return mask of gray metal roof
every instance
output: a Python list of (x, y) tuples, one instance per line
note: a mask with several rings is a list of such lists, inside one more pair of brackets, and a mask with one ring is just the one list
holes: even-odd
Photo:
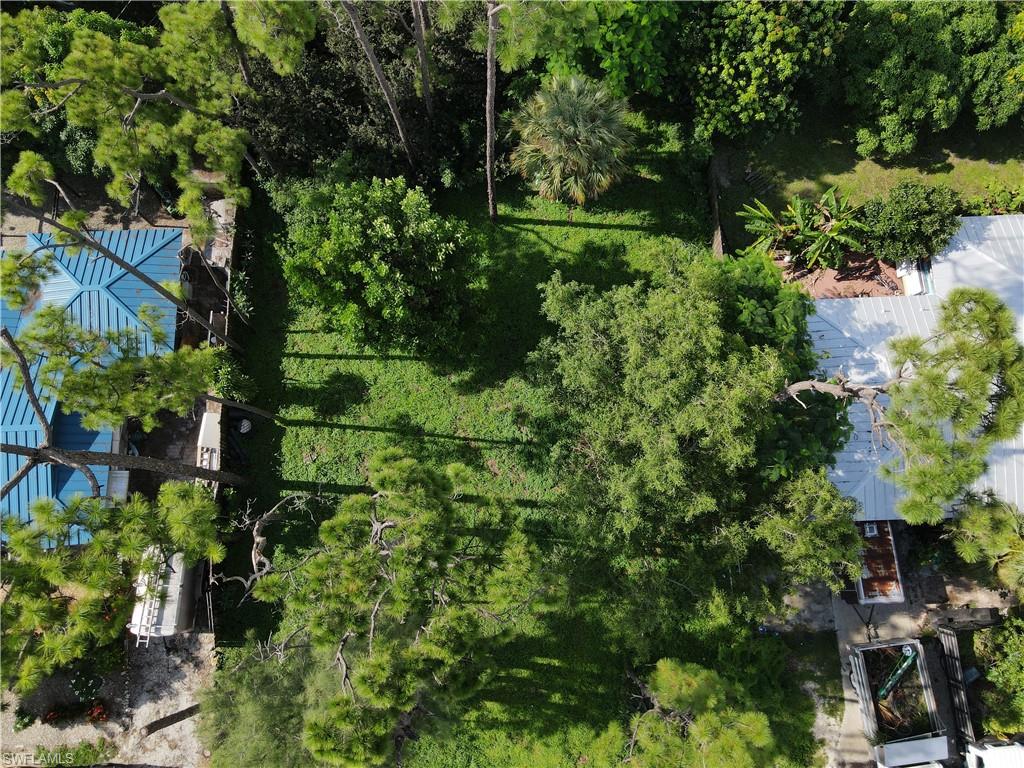
[[(852, 379), (877, 384), (893, 376), (888, 340), (910, 335), (929, 336), (942, 298), (957, 286), (977, 287), (992, 290), (1018, 315), (1018, 331), (1024, 343), (1024, 215), (992, 217), (965, 217), (961, 229), (947, 248), (932, 261), (931, 272), (932, 294), (874, 298), (820, 299), (815, 302), (817, 314), (809, 318), (809, 329), (825, 375), (833, 375), (840, 370)], [(830, 476), (842, 493), (856, 499), (862, 505), (857, 520), (881, 520), (900, 519), (895, 507), (901, 491), (881, 477), (880, 468), (898, 455), (873, 433), (865, 409), (854, 406), (849, 412), (855, 433), (838, 454)], [(989, 469), (976, 485), (978, 490), (991, 490), (1024, 511), (1024, 429), (1014, 440), (998, 445), (989, 456)]]

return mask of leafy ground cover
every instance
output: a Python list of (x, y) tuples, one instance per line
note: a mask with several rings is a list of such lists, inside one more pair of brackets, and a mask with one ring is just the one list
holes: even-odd
[[(260, 510), (290, 492), (341, 494), (363, 488), (367, 455), (396, 444), (418, 458), (437, 463), (459, 461), (469, 467), (472, 487), (464, 499), (490, 495), (526, 516), (542, 520), (558, 489), (545, 466), (548, 448), (542, 428), (546, 405), (530, 378), (528, 356), (545, 332), (538, 287), (557, 269), (566, 277), (607, 288), (643, 273), (666, 238), (705, 243), (709, 235), (703, 178), (672, 127), (642, 126), (632, 174), (593, 204), (575, 209), (533, 196), (511, 178), (499, 187), (499, 223), (489, 224), (481, 188), (451, 191), (439, 200), (440, 211), (464, 218), (480, 239), (484, 273), (463, 339), (441, 359), (356, 348), (318, 312), (290, 301), (281, 271), (281, 222), (264, 199), (257, 199), (249, 215), (248, 271), (255, 314), (244, 334), (247, 351), (244, 368), (257, 387), (256, 402), (278, 414), (278, 423), (260, 423), (245, 443), (252, 481), (238, 495), (238, 504), (251, 497)], [(615, 649), (603, 624), (600, 605), (570, 604), (564, 595), (552, 598), (535, 616), (492, 642), (493, 660), (454, 724), (411, 745), (407, 764), (420, 768), (530, 764), (563, 764), (612, 721), (628, 719), (630, 697), (624, 689), (626, 657)], [(734, 642), (703, 632), (681, 639), (677, 655), (702, 663), (720, 664), (749, 686), (796, 764), (811, 764), (817, 747), (811, 735), (814, 707), (785, 669), (799, 664), (804, 649), (791, 649), (779, 639), (755, 636)], [(222, 591), (217, 638), (226, 645), (239, 644), (247, 627), (264, 639), (276, 623), (271, 609), (258, 605), (237, 606), (238, 592)], [(312, 542), (317, 512), (295, 516), (268, 529), (272, 548), (292, 552)], [(225, 571), (246, 572), (250, 542), (243, 535), (232, 548)]]
[[(842, 113), (822, 114), (809, 110), (794, 134), (780, 134), (748, 148), (728, 150), (726, 158), (729, 185), (722, 189), (723, 228), (730, 247), (738, 247), (749, 243), (751, 236), (744, 231), (743, 221), (734, 214), (756, 197), (774, 211), (781, 209), (792, 195), (798, 194), (815, 199), (834, 184), (857, 205), (886, 193), (902, 180), (949, 186), (965, 197), (984, 194), (988, 183), (1016, 185), (1024, 175), (1024, 147), (1019, 140), (1019, 127), (1013, 126), (979, 133), (969, 125), (958, 125), (943, 134), (927, 137), (910, 157), (896, 164), (861, 158), (857, 153), (852, 129), (846, 124)], [(745, 180), (748, 167), (759, 175), (750, 181)]]
[[(301, 306), (290, 296), (281, 270), (282, 222), (263, 197), (257, 199), (242, 228), (248, 227), (246, 270), (256, 311), (250, 326), (239, 326), (247, 351), (243, 366), (256, 385), (255, 402), (278, 414), (278, 423), (261, 422), (244, 443), (252, 482), (237, 495), (240, 504), (250, 497), (261, 510), (288, 493), (341, 494), (359, 489), (365, 481), (365, 461), (372, 452), (391, 446), (402, 447), (413, 456), (437, 464), (460, 462), (470, 468), (473, 487), (467, 496), (486, 495), (533, 515), (541, 515), (554, 492), (542, 430), (544, 402), (530, 382), (527, 357), (545, 332), (539, 287), (558, 268), (565, 277), (609, 288), (639, 273), (664, 237), (703, 242), (708, 236), (705, 197), (699, 169), (688, 164), (675, 127), (640, 124), (632, 173), (597, 202), (582, 209), (540, 199), (510, 179), (499, 187), (499, 224), (487, 221), (484, 189), (476, 187), (451, 192), (437, 203), (441, 211), (467, 220), (479, 240), (484, 273), (462, 339), (438, 359), (398, 352), (386, 354), (353, 345), (315, 309)], [(238, 597), (227, 591), (217, 633), (227, 642), (238, 641), (261, 609), (233, 609)], [(315, 531), (314, 521), (308, 516), (276, 524), (270, 539), (289, 548), (308, 545)], [(233, 549), (225, 567), (230, 572), (246, 571), (249, 543), (242, 538)], [(256, 627), (263, 638), (272, 625), (270, 615)]]

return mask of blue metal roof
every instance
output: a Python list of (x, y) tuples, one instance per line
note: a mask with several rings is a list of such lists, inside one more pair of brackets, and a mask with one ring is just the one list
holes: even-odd
[[(27, 326), (38, 306), (60, 305), (83, 327), (96, 331), (134, 329), (140, 333), (143, 354), (160, 354), (172, 350), (176, 325), (176, 307), (154, 290), (90, 248), (71, 255), (48, 234), (32, 234), (27, 237), (26, 250), (54, 244), (56, 271), (41, 286), (40, 297), (32, 306), (17, 312), (0, 300), (0, 319), (16, 338)], [(101, 244), (157, 282), (178, 284), (180, 277), (179, 253), (183, 230), (175, 228), (160, 229), (103, 231), (92, 233)], [(40, 465), (34, 468), (0, 504), (0, 513), (30, 520), (30, 504), (39, 497), (51, 497), (66, 503), (76, 495), (92, 492), (83, 474), (61, 466)], [(3, 441), (31, 447), (40, 444), (42, 434), (24, 390), (16, 384), (13, 370), (8, 369), (0, 374), (0, 408)], [(39, 392), (58, 447), (110, 452), (114, 434), (109, 430), (96, 431), (83, 429), (79, 414), (65, 413), (59, 406), (59, 396), (44, 390)], [(141, 306), (153, 307), (160, 312), (159, 324), (167, 338), (166, 344), (156, 344), (139, 318)], [(4, 455), (0, 465), (3, 483), (8, 481), (22, 462), (21, 457)], [(92, 467), (103, 493), (109, 481), (109, 467)], [(31, 367), (34, 379), (39, 367), (37, 362)]]

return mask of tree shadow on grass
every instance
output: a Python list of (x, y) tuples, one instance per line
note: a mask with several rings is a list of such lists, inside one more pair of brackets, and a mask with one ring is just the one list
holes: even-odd
[(586, 724), (599, 729), (615, 718), (625, 699), (625, 679), (622, 673), (626, 659), (611, 650), (604, 626), (597, 620), (581, 611), (556, 610), (544, 614), (535, 633), (496, 638), (486, 652), (487, 664), (478, 689), (465, 701), (466, 713), (480, 729), (490, 728), (544, 737), (580, 724)]
[(314, 384), (289, 384), (285, 391), (284, 402), (294, 404), (312, 407), (317, 416), (322, 418), (344, 414), (351, 408), (364, 402), (368, 393), (368, 385), (363, 377), (353, 373), (341, 371), (333, 371), (325, 381)]
[[(257, 390), (252, 403), (273, 409), (284, 400), (286, 391), (282, 369), (287, 325), (294, 316), (279, 258), (272, 244), (283, 226), (265, 196), (255, 191), (252, 206), (240, 213), (236, 250), (240, 255), (241, 265), (251, 279), (251, 301), (260, 310), (255, 312), (250, 325), (236, 324), (236, 334), (245, 351), (240, 360), (243, 370), (252, 380)], [(229, 516), (235, 517), (252, 498), (257, 510), (267, 510), (282, 494), (280, 481), (281, 445), (284, 427), (272, 420), (256, 419), (252, 431), (236, 437), (238, 446), (244, 451), (248, 465), (248, 484), (227, 493), (225, 505)], [(239, 608), (238, 601), (241, 596), (236, 590), (221, 588), (214, 592), (216, 629), (218, 642), (240, 642), (248, 628), (255, 628), (265, 635), (277, 623), (272, 606), (248, 602)], [(249, 574), (252, 540), (243, 536), (229, 541), (226, 560), (217, 567), (225, 573)]]
[(478, 291), (458, 343), (437, 356), (433, 362), (442, 370), (460, 373), (455, 386), (462, 393), (473, 393), (497, 385), (512, 375), (524, 372), (528, 357), (551, 327), (542, 314), (542, 294), (540, 288), (558, 269), (566, 280), (588, 283), (603, 291), (636, 278), (626, 262), (626, 246), (618, 242), (603, 242), (590, 238), (575, 250), (563, 249), (536, 230), (501, 225), (491, 230), (489, 249), (491, 259), (484, 285)]

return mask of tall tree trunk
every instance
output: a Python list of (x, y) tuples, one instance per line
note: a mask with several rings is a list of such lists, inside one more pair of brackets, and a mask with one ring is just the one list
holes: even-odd
[(237, 36), (234, 25), (234, 15), (227, 0), (221, 0), (220, 5), (225, 21), (227, 28), (227, 32), (237, 56), (243, 81), (247, 87), (252, 87), (252, 82), (250, 66), (248, 56), (243, 45)]
[(225, 470), (214, 470), (178, 462), (146, 457), (104, 452), (80, 450), (69, 450), (46, 446), (41, 446), (34, 448), (4, 443), (0, 443), (0, 452), (27, 457), (35, 463), (59, 464), (76, 468), (82, 465), (93, 465), (117, 467), (128, 469), (144, 470), (173, 477), (187, 477), (236, 485), (245, 482), (241, 476)]
[(487, 7), (486, 94), (485, 112), (486, 134), (486, 178), (489, 216), (492, 222), (496, 221), (497, 213), (494, 182), (495, 115), (496, 65), (496, 49), (498, 29), (498, 14), (502, 7), (498, 5), (497, 0), (487, 0)]
[(413, 30), (418, 56), (421, 78), (421, 85), (423, 93), (423, 97), (429, 120), (432, 122), (434, 118), (434, 113), (429, 71), (430, 67), (429, 55), (426, 44), (426, 17), (428, 10), (424, 0), (411, 0), (413, 19)]
[[(356, 36), (371, 67), (389, 108), (409, 164), (411, 169), (415, 172), (415, 163), (406, 131), (393, 92), (360, 21), (357, 10), (351, 0), (340, 0), (340, 4), (350, 19)], [(342, 25), (331, 0), (325, 0), (325, 6), (334, 18), (340, 32)]]
[(242, 346), (217, 329), (205, 318), (159, 283), (103, 245), (95, 238), (86, 232), (73, 228), (22, 203), (13, 195), (5, 191), (2, 196), (2, 200), (10, 209), (23, 214), (38, 217), (40, 221), (73, 238), (76, 244), (95, 251), (148, 286), (185, 313), (190, 318), (218, 339), (236, 351), (242, 352)]

